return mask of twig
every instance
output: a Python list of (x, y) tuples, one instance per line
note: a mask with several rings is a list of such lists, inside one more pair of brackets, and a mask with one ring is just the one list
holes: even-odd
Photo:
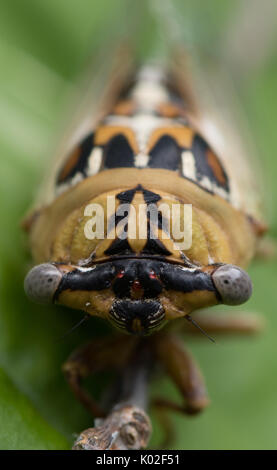
[(139, 449), (146, 447), (150, 437), (152, 429), (151, 423), (146, 411), (148, 399), (147, 388), (148, 390), (149, 373), (152, 368), (152, 360), (150, 352), (145, 342), (141, 342), (131, 360), (121, 375), (112, 391), (112, 398), (109, 399), (113, 404), (109, 413), (106, 418), (95, 420), (96, 426), (83, 431), (78, 437), (73, 446), (72, 450), (116, 450)]

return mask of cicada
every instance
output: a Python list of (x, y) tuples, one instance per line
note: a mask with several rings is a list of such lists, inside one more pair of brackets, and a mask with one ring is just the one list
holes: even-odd
[(31, 249), (35, 265), (25, 277), (25, 293), (35, 302), (60, 304), (99, 317), (112, 324), (116, 334), (83, 347), (71, 356), (64, 366), (65, 374), (74, 393), (95, 416), (104, 416), (105, 412), (82, 387), (80, 379), (105, 368), (123, 369), (139, 344), (146, 344), (156, 361), (162, 363), (166, 371), (178, 387), (184, 399), (184, 406), (158, 399), (157, 405), (193, 414), (205, 408), (209, 402), (203, 379), (197, 365), (178, 337), (185, 329), (210, 332), (254, 332), (259, 324), (250, 316), (218, 316), (200, 310), (220, 304), (235, 306), (246, 302), (252, 294), (251, 280), (245, 270), (255, 254), (258, 243), (266, 228), (259, 213), (259, 196), (249, 163), (239, 143), (230, 130), (226, 131), (227, 124), (210, 100), (206, 100), (202, 86), (191, 80), (186, 54), (176, 50), (167, 65), (148, 64), (133, 67), (117, 64), (116, 76), (108, 87), (104, 106), (79, 132), (77, 140), (59, 161), (52, 175), (46, 200), (27, 220)]

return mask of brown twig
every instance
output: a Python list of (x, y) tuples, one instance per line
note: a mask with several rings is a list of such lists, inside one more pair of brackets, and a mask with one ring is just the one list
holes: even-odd
[(151, 354), (146, 344), (142, 342), (139, 345), (129, 364), (121, 374), (115, 386), (112, 390), (112, 395), (109, 400), (113, 403), (106, 418), (95, 420), (96, 426), (83, 431), (78, 437), (73, 446), (72, 450), (116, 450), (139, 449), (146, 447), (150, 437), (152, 429), (151, 423), (146, 411), (148, 400), (147, 390), (152, 361)]

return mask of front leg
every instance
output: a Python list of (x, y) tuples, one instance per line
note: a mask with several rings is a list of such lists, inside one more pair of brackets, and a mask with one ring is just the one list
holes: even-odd
[(201, 372), (196, 362), (188, 351), (184, 347), (182, 341), (175, 335), (167, 333), (157, 335), (154, 339), (154, 351), (158, 360), (162, 365), (181, 393), (185, 403), (183, 406), (162, 398), (157, 399), (153, 402), (158, 406), (167, 408), (189, 414), (196, 414), (203, 410), (210, 403), (207, 393), (203, 377)]
[(128, 336), (118, 336), (96, 340), (80, 348), (73, 352), (63, 366), (63, 371), (68, 382), (75, 396), (89, 411), (94, 417), (105, 417), (106, 412), (82, 386), (82, 380), (92, 374), (107, 369), (117, 369), (125, 366), (137, 343), (136, 339)]

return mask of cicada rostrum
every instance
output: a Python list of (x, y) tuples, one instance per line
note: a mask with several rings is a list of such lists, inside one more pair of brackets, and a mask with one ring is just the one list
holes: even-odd
[[(213, 332), (252, 332), (257, 330), (259, 322), (250, 316), (221, 316), (197, 311), (220, 304), (238, 305), (248, 301), (252, 291), (251, 279), (244, 270), (255, 254), (258, 241), (266, 229), (258, 213), (258, 196), (240, 148), (225, 130), (218, 127), (216, 117), (188, 77), (188, 69), (182, 53), (176, 54), (167, 67), (147, 65), (120, 72), (110, 88), (109, 99), (93, 123), (83, 127), (77, 141), (60, 162), (51, 181), (51, 197), (27, 220), (34, 266), (25, 278), (25, 292), (35, 302), (61, 304), (84, 312), (91, 317), (97, 316), (111, 323), (116, 331), (114, 336), (98, 340), (80, 349), (70, 357), (64, 366), (65, 374), (74, 393), (95, 416), (105, 416), (106, 412), (82, 387), (81, 380), (96, 371), (110, 368), (121, 371), (129, 365), (139, 347), (146, 347), (153, 361), (161, 364), (178, 387), (184, 399), (184, 405), (178, 405), (167, 400), (156, 399), (156, 405), (194, 414), (206, 407), (209, 401), (201, 373), (180, 339), (183, 330)], [(137, 363), (132, 361), (134, 372)]]

